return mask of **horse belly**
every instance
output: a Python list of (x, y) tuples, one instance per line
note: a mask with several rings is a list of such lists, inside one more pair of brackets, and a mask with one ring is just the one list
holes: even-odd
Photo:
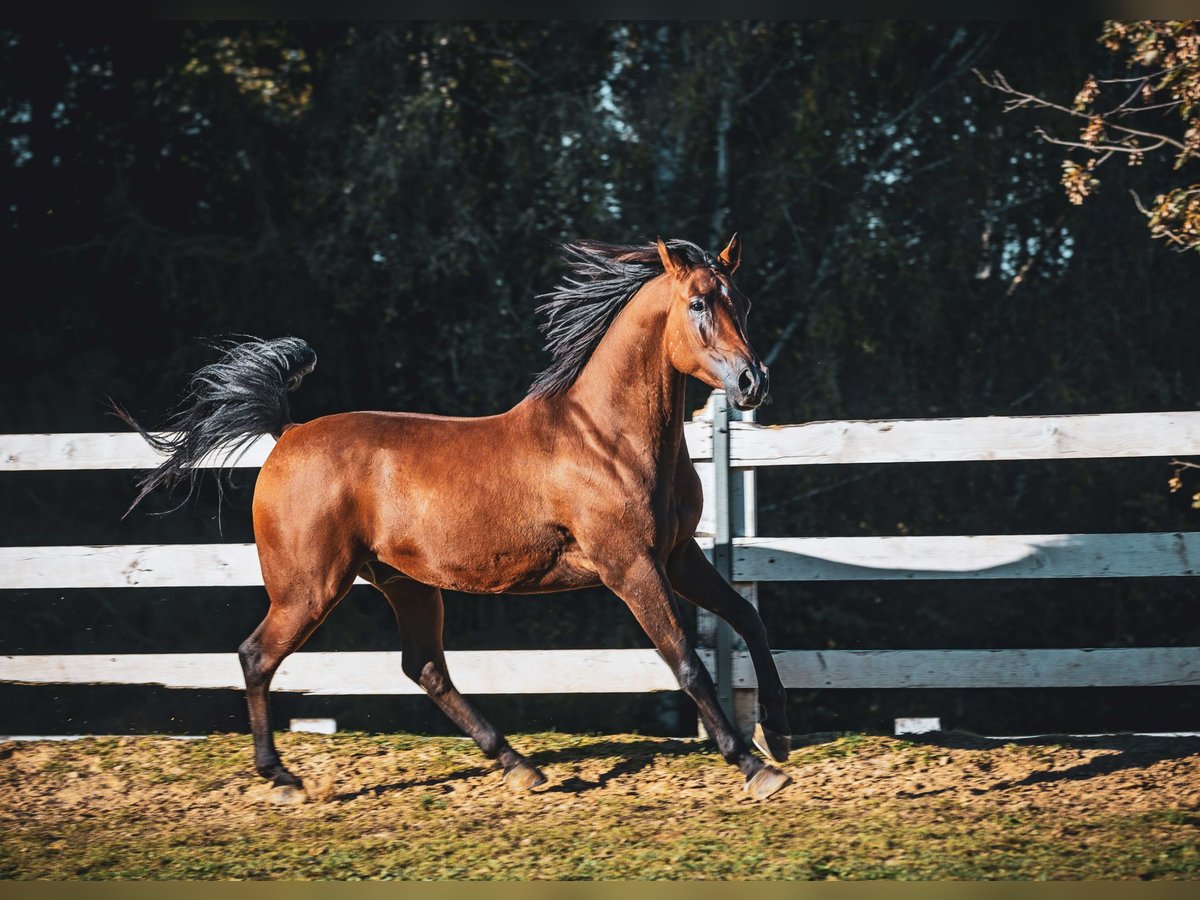
[(536, 579), (532, 579), (509, 588), (507, 592), (515, 594), (535, 594), (588, 588), (599, 586), (601, 581), (595, 568), (577, 547), (572, 547), (562, 554), (553, 566)]
[(453, 527), (432, 527), (398, 541), (391, 541), (377, 551), (378, 558), (413, 579), (440, 588), (471, 593), (537, 593), (583, 587), (595, 582), (595, 573), (580, 565), (573, 553), (567, 552), (570, 539), (560, 528), (545, 526), (533, 529), (506, 528), (502, 523), (481, 521), (467, 527), (458, 519)]

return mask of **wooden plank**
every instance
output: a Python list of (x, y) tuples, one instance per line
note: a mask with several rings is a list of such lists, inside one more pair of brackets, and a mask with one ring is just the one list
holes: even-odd
[[(1200, 685), (1200, 647), (1003, 650), (896, 650), (776, 651), (774, 655), (786, 688), (793, 689), (905, 688), (1015, 688)], [(448, 651), (448, 667), (463, 693), (627, 693), (678, 689), (672, 674), (654, 650)], [(180, 688), (244, 689), (241, 672), (234, 653), (207, 654), (0, 656), (0, 684), (146, 684)], [(286, 659), (272, 686), (276, 690), (319, 694), (415, 694), (421, 691), (401, 674), (399, 652), (301, 653)], [(745, 651), (734, 654), (733, 685), (741, 690), (756, 687), (752, 663)], [(710, 672), (713, 667), (711, 650), (700, 653)]]
[[(1178, 576), (1194, 575), (1200, 556), (1200, 533), (1137, 533), (1129, 534), (1097, 534), (819, 538), (734, 538), (733, 579), (738, 582), (844, 580), (912, 580)], [(0, 548), (0, 589), (225, 587), (262, 585), (261, 573), (254, 544), (179, 544)], [(711, 556), (713, 538), (701, 535), (696, 541)]]
[(831, 464), (1152, 457), (1200, 455), (1200, 411), (1039, 417), (987, 417), (958, 419), (834, 421), (764, 427), (742, 423), (732, 425), (731, 435), (733, 464), (746, 467)]
[[(743, 467), (787, 465), (1088, 458), (1114, 458), (1200, 455), (1200, 411), (1047, 417), (986, 417), (958, 419), (837, 421), (771, 426), (742, 421), (731, 426), (733, 464)], [(143, 469), (158, 465), (162, 458), (135, 433), (0, 434), (0, 471)], [(712, 460), (711, 424), (703, 421), (688, 421), (683, 429), (691, 458), (703, 461)], [(247, 468), (262, 465), (275, 440), (264, 434), (233, 465)], [(211, 468), (220, 461), (220, 454), (204, 459), (199, 465)]]
[[(679, 690), (675, 676), (654, 650), (634, 649), (586, 650), (447, 651), (447, 665), (457, 687), (466, 694), (621, 693), (635, 693)], [(148, 684), (176, 688), (245, 689), (238, 657), (233, 653), (180, 653), (170, 654), (30, 656), (0, 656), (0, 683), (35, 684)], [(400, 652), (299, 652), (284, 661), (272, 682), (272, 690), (318, 694), (418, 694), (422, 691), (402, 674)], [(700, 654), (711, 669), (711, 654)]]
[(143, 587), (159, 588), (196, 586), (225, 587), (263, 584), (255, 544), (222, 544), (138, 545), (0, 548), (0, 589)]
[[(711, 537), (716, 533), (714, 493), (715, 475), (712, 462), (701, 461), (694, 464), (701, 482), (703, 497), (703, 504), (700, 517), (696, 529), (696, 534), (708, 537), (711, 544)], [(735, 470), (752, 474), (753, 470)]]
[[(143, 469), (156, 468), (165, 458), (151, 447), (136, 432), (117, 433), (78, 433), (0, 434), (0, 472), (86, 470)], [(710, 461), (712, 453), (711, 426), (705, 422), (686, 422), (684, 428), (685, 441), (693, 458)], [(247, 447), (246, 451), (228, 460), (234, 468), (255, 468), (261, 466), (276, 443), (274, 437), (264, 434)], [(217, 452), (202, 459), (196, 467), (209, 468), (220, 466), (228, 453)]]
[[(697, 532), (700, 536), (697, 541), (712, 562), (718, 532), (727, 542), (732, 538), (756, 534), (755, 472), (751, 469), (729, 469), (728, 429), (713, 428), (713, 460), (695, 462), (704, 495), (704, 505)], [(728, 676), (733, 652), (747, 649), (744, 640), (732, 631), (724, 620), (703, 609), (696, 609), (696, 638), (698, 647), (715, 653), (714, 664), (718, 695), (735, 725), (747, 740), (751, 735), (757, 716), (757, 690), (753, 688), (737, 688), (725, 683), (722, 674)], [(710, 423), (719, 418), (717, 404), (725, 400), (724, 391), (712, 391), (704, 407), (693, 415), (694, 420)], [(734, 582), (734, 588), (757, 608), (757, 586), (753, 583)], [(727, 420), (753, 421), (755, 413), (726, 407)], [(708, 737), (703, 722), (698, 723), (698, 733), (701, 738)], [(724, 667), (717, 662), (725, 656), (727, 663)], [(724, 466), (724, 478), (718, 477), (718, 471)], [(719, 488), (722, 481), (727, 494)]]
[[(0, 471), (112, 470), (117, 469), (148, 469), (157, 467), (165, 459), (135, 432), (119, 433), (7, 434), (0, 434)], [(232, 467), (253, 468), (261, 466), (275, 443), (273, 436), (263, 435), (247, 447), (244, 453), (238, 454), (229, 460)], [(202, 459), (196, 467), (209, 468), (220, 465), (228, 453), (217, 452)]]
[[(785, 687), (790, 689), (825, 688), (1028, 688), (1126, 686), (1200, 686), (1200, 647), (1135, 648), (1003, 650), (898, 650), (776, 651), (774, 655)], [(749, 686), (756, 684), (749, 654), (739, 654), (734, 661), (734, 684)]]
[(702, 421), (687, 421), (684, 425), (684, 437), (690, 457), (694, 460), (703, 460), (712, 461), (712, 433), (711, 422)]
[[(712, 464), (713, 476), (714, 534), (711, 559), (714, 568), (726, 581), (732, 581), (732, 556), (733, 548), (732, 519), (730, 509), (730, 487), (729, 432), (731, 406), (724, 391), (713, 391), (712, 396), (713, 459)], [(727, 717), (733, 719), (732, 653), (733, 649), (733, 630), (723, 618), (713, 617), (713, 640), (711, 645), (715, 652), (715, 668), (714, 681), (719, 704)], [(698, 643), (702, 646), (705, 629), (701, 626)]]
[(1128, 534), (1087, 534), (798, 538), (747, 538), (734, 541), (734, 578), (743, 581), (910, 580), (1180, 576), (1195, 575), (1200, 564), (1200, 533), (1136, 533)]

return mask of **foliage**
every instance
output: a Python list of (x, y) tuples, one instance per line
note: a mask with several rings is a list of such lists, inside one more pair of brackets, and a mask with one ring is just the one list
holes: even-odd
[[(1149, 153), (1171, 154), (1175, 171), (1200, 157), (1200, 20), (1109, 21), (1105, 23), (1099, 40), (1108, 51), (1123, 58), (1126, 68), (1137, 71), (1132, 77), (1099, 78), (1090, 74), (1069, 107), (1016, 89), (998, 72), (983, 83), (1016, 98), (1007, 103), (1006, 110), (1042, 107), (1083, 121), (1077, 140), (1055, 138), (1039, 127), (1038, 133), (1050, 143), (1082, 150), (1089, 154), (1083, 164), (1069, 158), (1064, 160), (1061, 181), (1071, 204), (1080, 205), (1101, 186), (1096, 171), (1111, 158), (1124, 158), (1129, 166), (1141, 166)], [(1146, 217), (1152, 236), (1169, 242), (1178, 249), (1200, 249), (1200, 183), (1171, 187), (1158, 194), (1149, 208), (1138, 205)]]

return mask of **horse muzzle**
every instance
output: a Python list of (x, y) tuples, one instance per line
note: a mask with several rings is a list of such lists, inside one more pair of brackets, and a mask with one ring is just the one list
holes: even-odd
[(769, 376), (767, 367), (757, 363), (751, 363), (743, 368), (738, 374), (734, 383), (726, 389), (735, 407), (741, 410), (755, 409), (769, 400)]

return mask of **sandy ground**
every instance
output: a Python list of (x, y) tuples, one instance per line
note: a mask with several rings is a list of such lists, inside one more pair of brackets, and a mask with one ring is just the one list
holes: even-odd
[(517, 735), (511, 741), (545, 771), (550, 783), (529, 793), (514, 793), (467, 740), (406, 735), (280, 735), (283, 758), (308, 783), (308, 802), (289, 806), (250, 770), (249, 739), (241, 735), (215, 735), (200, 741), (136, 738), (0, 743), (0, 877), (22, 878), (1200, 878), (1200, 738), (1038, 738), (1008, 744), (952, 732), (909, 740), (863, 735), (803, 735), (784, 768), (795, 781), (772, 799), (758, 804), (741, 791), (741, 777), (705, 743), (630, 735)]

